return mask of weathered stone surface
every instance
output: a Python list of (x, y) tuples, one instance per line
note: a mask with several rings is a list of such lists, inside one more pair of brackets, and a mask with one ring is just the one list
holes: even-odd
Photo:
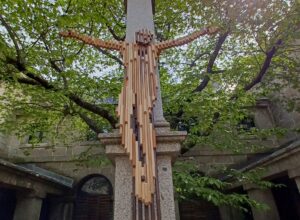
[(72, 188), (73, 180), (69, 179), (59, 176), (61, 175), (54, 174), (50, 175), (49, 173), (41, 172), (41, 170), (34, 170), (27, 167), (19, 166), (3, 160), (0, 160), (0, 175), (1, 183), (12, 186), (17, 188), (29, 190), (33, 190), (37, 193), (47, 193), (60, 194)]
[(99, 174), (103, 175), (108, 178), (110, 182), (114, 185), (114, 178), (115, 168), (111, 164), (100, 166), (102, 167), (96, 166), (85, 166), (81, 161), (81, 166), (80, 164), (79, 166), (77, 161), (62, 161), (60, 162), (52, 162), (38, 163), (38, 166), (48, 169), (61, 174), (62, 175), (70, 177), (75, 180), (74, 181), (74, 185), (75, 184), (85, 177), (94, 174)]
[(244, 188), (247, 192), (250, 198), (255, 200), (268, 206), (269, 208), (268, 210), (264, 210), (252, 209), (253, 216), (254, 220), (264, 220), (269, 219), (276, 220), (280, 220), (279, 214), (277, 208), (274, 198), (270, 189), (259, 189), (255, 187), (257, 186), (251, 185), (246, 185), (248, 186), (244, 186)]
[[(289, 111), (287, 111), (285, 106), (281, 103), (277, 101), (273, 101), (271, 107), (276, 126), (286, 128), (291, 130), (287, 133), (284, 138), (279, 139), (280, 143), (282, 143), (286, 142), (286, 141), (294, 139), (295, 137), (299, 137), (299, 133), (291, 131), (300, 127), (300, 114), (297, 110), (298, 107), (299, 109), (299, 103), (295, 102), (295, 106), (293, 110)], [(275, 93), (274, 96), (278, 99), (279, 99), (285, 100), (287, 96), (291, 101), (292, 99), (297, 100), (300, 96), (299, 92), (295, 89), (290, 87), (286, 87), (280, 92), (282, 93)]]
[[(180, 148), (180, 144), (184, 139), (186, 135), (186, 132), (176, 132), (172, 131), (168, 128), (164, 127), (157, 130), (157, 165), (159, 182), (161, 215), (164, 220), (176, 220), (175, 213), (174, 196), (172, 174), (172, 164), (179, 152)], [(115, 197), (114, 220), (132, 220), (132, 167), (130, 164), (128, 156), (121, 145), (121, 138), (117, 131), (113, 133), (100, 134), (99, 137), (102, 144), (106, 145), (106, 153), (115, 165)]]
[(270, 107), (271, 105), (270, 100), (266, 99), (260, 99), (259, 101), (258, 99), (256, 106), (255, 105), (254, 118), (255, 126), (260, 129), (272, 128), (275, 127), (275, 121), (272, 113)]
[(49, 162), (72, 161), (77, 159), (82, 153), (89, 152), (90, 155), (104, 154), (104, 147), (98, 142), (96, 145), (95, 142), (88, 142), (84, 143), (78, 143), (68, 146), (54, 146), (56, 147), (40, 144), (33, 147), (32, 145), (24, 145), (20, 146), (14, 150), (14, 152), (10, 151), (10, 155), (14, 157), (22, 158), (22, 162), (31, 162), (29, 163), (37, 162), (42, 162), (44, 163)]
[(240, 220), (245, 219), (245, 218), (242, 211), (238, 209), (232, 207), (226, 206), (221, 206), (219, 207), (219, 211), (221, 218), (221, 220)]
[(6, 158), (8, 156), (8, 152), (7, 143), (8, 136), (1, 133), (0, 134), (0, 155), (2, 158)]
[(167, 156), (158, 156), (157, 160), (158, 172), (159, 189), (160, 193), (160, 203), (161, 215), (162, 219), (167, 220), (174, 220), (176, 219), (175, 210), (174, 195), (173, 184), (172, 174), (171, 157), (166, 155)]
[[(168, 130), (158, 130), (157, 133), (157, 155), (162, 155), (167, 154), (172, 157), (174, 158), (178, 156), (180, 149), (180, 143), (184, 140), (186, 136), (186, 132), (182, 131), (172, 131)], [(99, 134), (99, 138), (102, 144), (106, 145), (106, 153), (111, 160), (114, 161), (114, 157), (123, 155), (125, 154), (125, 150), (124, 149), (121, 145), (121, 137), (119, 133), (115, 132), (113, 133), (107, 133)]]
[(17, 194), (17, 201), (13, 220), (23, 220), (27, 219), (34, 220), (39, 220), (40, 216), (41, 209), (42, 205), (42, 198), (37, 197), (32, 195), (23, 194), (19, 194), (18, 196)]
[(132, 205), (133, 207), (132, 198), (132, 191), (133, 193), (132, 184), (132, 169), (131, 165), (127, 156), (119, 156), (115, 158), (115, 178), (114, 211), (114, 220), (132, 220)]

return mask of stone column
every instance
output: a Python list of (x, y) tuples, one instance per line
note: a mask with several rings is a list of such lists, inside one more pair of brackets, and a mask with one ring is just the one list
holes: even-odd
[[(153, 16), (153, 9), (154, 5), (152, 0), (126, 0), (127, 7), (126, 26), (126, 37), (125, 41), (130, 42), (134, 42), (135, 38), (135, 33), (143, 29), (147, 29), (153, 33), (155, 33), (154, 21)], [(157, 82), (157, 99), (154, 106), (153, 110), (153, 114), (155, 123), (166, 122), (163, 113), (161, 94), (160, 83), (159, 72), (157, 68), (157, 75), (158, 73)]]
[(268, 210), (264, 210), (252, 209), (253, 216), (254, 220), (280, 220), (279, 214), (277, 208), (272, 192), (270, 189), (260, 189), (256, 186), (252, 184), (248, 184), (250, 185), (244, 185), (244, 189), (247, 191), (248, 195), (251, 199), (255, 200), (268, 206)]
[[(132, 169), (127, 155), (123, 153), (123, 155), (117, 156), (112, 160), (115, 164), (115, 185), (114, 190), (115, 188), (114, 197), (114, 220), (129, 220), (133, 219), (132, 212), (132, 194), (133, 190), (132, 183)], [(112, 149), (107, 149), (107, 152), (114, 153), (109, 150), (118, 150), (116, 149), (110, 148)], [(116, 147), (115, 145), (114, 148)]]
[(17, 201), (13, 220), (22, 220), (26, 219), (35, 220), (39, 220), (43, 199), (44, 197), (45, 199), (45, 195), (40, 195), (33, 193), (21, 193), (17, 194)]
[(175, 206), (174, 197), (173, 183), (172, 174), (172, 164), (171, 166), (172, 158), (168, 155), (164, 155), (162, 156), (158, 156), (157, 159), (158, 178), (160, 197), (160, 199), (161, 219), (168, 220), (176, 220)]
[[(180, 144), (184, 139), (186, 135), (186, 132), (170, 131), (169, 127), (156, 127), (157, 137), (157, 163), (160, 199), (160, 205), (162, 220), (176, 220), (175, 211), (174, 196), (172, 174), (172, 162), (174, 161), (180, 150)], [(114, 220), (132, 220), (132, 194), (133, 190), (132, 185), (132, 167), (129, 161), (129, 157), (125, 152), (121, 144), (121, 138), (117, 130), (115, 133), (104, 134), (100, 134), (99, 137), (101, 141), (106, 147), (106, 153), (107, 155), (115, 165), (114, 208)]]
[(238, 220), (245, 219), (244, 213), (240, 210), (236, 208), (228, 206), (227, 206), (224, 205), (219, 207), (219, 211), (221, 219), (222, 220)]
[(179, 204), (178, 200), (175, 200), (175, 210), (176, 220), (180, 220), (180, 215)]
[(72, 220), (73, 218), (73, 213), (75, 198), (72, 196), (60, 196), (58, 197), (52, 197), (49, 202), (50, 203), (48, 209), (48, 220)]

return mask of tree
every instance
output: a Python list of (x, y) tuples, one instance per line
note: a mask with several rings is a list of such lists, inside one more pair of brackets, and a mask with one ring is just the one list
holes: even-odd
[[(158, 41), (174, 38), (208, 25), (214, 25), (221, 28), (220, 33), (214, 37), (200, 39), (187, 46), (168, 51), (160, 60), (160, 71), (165, 115), (173, 128), (183, 127), (189, 131), (189, 136), (185, 144), (185, 150), (198, 143), (205, 143), (213, 146), (238, 150), (243, 150), (243, 146), (235, 127), (248, 113), (245, 107), (253, 105), (257, 97), (267, 96), (289, 85), (298, 90), (299, 79), (297, 69), (299, 61), (291, 54), (298, 49), (292, 44), (299, 34), (299, 2), (291, 0), (241, 1), (236, 0), (208, 1), (176, 1), (168, 2), (157, 0), (155, 11), (156, 36)], [(122, 62), (116, 53), (101, 49), (97, 50), (59, 37), (59, 30), (71, 29), (103, 39), (123, 40), (125, 35), (125, 11), (123, 1), (87, 0), (82, 1), (68, 0), (47, 1), (39, 0), (13, 1), (3, 0), (0, 9), (0, 66), (1, 86), (5, 89), (1, 99), (2, 130), (6, 132), (13, 131), (20, 136), (31, 134), (42, 131), (47, 133), (54, 139), (60, 134), (64, 134), (63, 124), (68, 120), (68, 127), (80, 131), (85, 135), (89, 129), (98, 133), (114, 128), (117, 122), (114, 112), (115, 104), (123, 79)], [(264, 131), (263, 135), (272, 135), (279, 130)], [(261, 134), (261, 131), (252, 130), (252, 133)], [(18, 120), (12, 120), (17, 113)]]

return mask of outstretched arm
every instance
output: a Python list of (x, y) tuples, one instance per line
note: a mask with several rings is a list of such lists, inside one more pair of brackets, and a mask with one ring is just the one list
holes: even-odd
[(173, 40), (164, 41), (157, 44), (156, 44), (159, 51), (163, 51), (163, 50), (178, 46), (180, 46), (188, 43), (200, 37), (201, 36), (208, 34), (211, 35), (216, 33), (219, 29), (215, 27), (208, 27), (210, 28), (205, 28), (199, 31), (196, 31), (193, 33), (184, 37), (183, 37)]
[(72, 38), (83, 42), (86, 44), (91, 45), (97, 48), (102, 48), (114, 50), (121, 50), (121, 46), (122, 46), (121, 42), (115, 41), (104, 41), (100, 39), (98, 39), (85, 35), (80, 34), (76, 32), (69, 30), (71, 31), (60, 32), (59, 35), (68, 38)]

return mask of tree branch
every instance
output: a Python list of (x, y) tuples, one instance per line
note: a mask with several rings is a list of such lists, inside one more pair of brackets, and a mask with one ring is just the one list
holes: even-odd
[(53, 85), (49, 84), (49, 82), (41, 77), (37, 76), (33, 73), (27, 70), (27, 69), (23, 63), (17, 62), (19, 61), (12, 58), (8, 57), (6, 59), (7, 63), (12, 65), (18, 70), (26, 75), (26, 76), (35, 81), (40, 85), (46, 89), (50, 89), (55, 91), (58, 89), (55, 89)]
[[(270, 66), (272, 59), (277, 51), (279, 46), (283, 43), (281, 39), (279, 39), (271, 49), (267, 51), (266, 56), (266, 57), (260, 71), (259, 72), (255, 78), (247, 85), (243, 88), (245, 92), (250, 90), (252, 88), (257, 84), (260, 83), (263, 77), (267, 72), (267, 71)], [(221, 115), (219, 115), (221, 114), (217, 112), (214, 114), (213, 121), (210, 128), (207, 132), (208, 136), (210, 134), (212, 130), (214, 125), (218, 122)], [(233, 94), (235, 95), (231, 96), (230, 101), (234, 101), (238, 99), (238, 95), (237, 94)]]
[(206, 52), (198, 54), (190, 64), (190, 66), (191, 68), (195, 66), (196, 66), (196, 61), (198, 60), (205, 55), (210, 55), (210, 53), (209, 52)]
[(101, 48), (97, 48), (98, 50), (99, 51), (103, 54), (114, 60), (122, 66), (124, 66), (124, 64), (121, 59), (120, 59), (116, 56), (108, 52), (108, 51)]
[(125, 40), (125, 36), (122, 37), (118, 36), (115, 32), (110, 26), (106, 24), (107, 27), (110, 33), (111, 33), (115, 40), (120, 41), (124, 41)]
[[(54, 91), (58, 91), (59, 89), (55, 87), (46, 80), (43, 78), (39, 76), (37, 76), (33, 73), (29, 72), (23, 64), (18, 63), (18, 61), (11, 59), (13, 58), (8, 58), (10, 64), (14, 65), (16, 69), (25, 74), (30, 79), (22, 78), (17, 79), (20, 83), (33, 85), (38, 86), (42, 86), (44, 89)], [(79, 106), (96, 114), (102, 117), (108, 121), (114, 129), (117, 122), (116, 118), (112, 115), (111, 115), (109, 111), (105, 109), (90, 103), (82, 99), (76, 95), (72, 93), (68, 93), (70, 94), (64, 94), (64, 95)]]
[(68, 13), (71, 6), (72, 0), (69, 0), (66, 10), (64, 12), (66, 15)]
[(85, 114), (81, 113), (83, 112), (78, 112), (78, 114), (83, 121), (88, 125), (90, 129), (94, 131), (94, 132), (98, 134), (102, 132), (103, 132), (96, 123), (95, 121), (90, 118)]
[(49, 59), (49, 62), (51, 66), (56, 72), (61, 73), (64, 71), (55, 63), (57, 62), (51, 59)]
[(0, 13), (0, 20), (3, 26), (4, 26), (8, 33), (10, 37), (13, 42), (17, 55), (17, 58), (20, 63), (21, 61), (21, 50), (18, 43), (17, 36), (14, 32), (10, 25), (6, 22), (2, 15)]
[(215, 74), (222, 73), (226, 72), (226, 70), (214, 70), (216, 71), (212, 71), (211, 74)]
[(36, 85), (34, 86), (41, 85), (34, 80), (33, 80), (26, 78), (19, 78), (16, 80), (20, 83), (30, 85)]
[(207, 67), (206, 74), (203, 79), (199, 86), (193, 91), (196, 92), (201, 92), (208, 84), (208, 83), (210, 80), (209, 74), (213, 74), (214, 73), (213, 68), (215, 62), (218, 55), (219, 55), (221, 48), (229, 34), (229, 30), (220, 35), (217, 42), (213, 52), (210, 56), (209, 61)]
[(34, 73), (30, 72), (24, 67), (24, 70), (22, 71), (20, 69), (20, 72), (22, 72), (28, 77), (37, 82), (43, 87), (46, 89), (50, 89), (56, 91), (58, 90), (53, 86), (54, 85), (49, 84), (49, 82), (41, 77), (35, 75)]
[(277, 51), (278, 47), (282, 44), (282, 40), (280, 38), (270, 50), (266, 52), (266, 56), (263, 64), (260, 70), (254, 79), (248, 84), (244, 86), (244, 91), (247, 91), (253, 88), (256, 84), (260, 83), (263, 77), (267, 72), (268, 68), (269, 69), (272, 59)]
[(67, 97), (79, 106), (96, 114), (101, 116), (110, 122), (111, 125), (114, 129), (117, 122), (117, 121), (114, 116), (112, 116), (108, 110), (101, 108), (100, 107), (83, 100), (79, 97), (77, 95), (70, 93), (72, 94), (67, 95)]

